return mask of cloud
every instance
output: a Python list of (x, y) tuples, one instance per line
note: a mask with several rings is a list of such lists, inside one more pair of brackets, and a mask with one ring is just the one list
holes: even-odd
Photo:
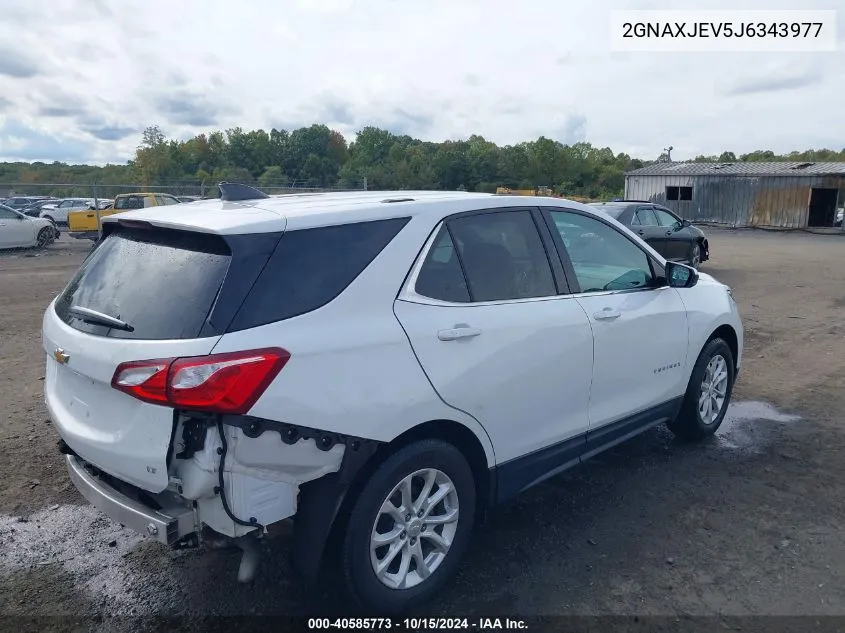
[(354, 106), (349, 102), (339, 97), (332, 95), (323, 96), (324, 101), (313, 111), (314, 121), (339, 124), (344, 125), (354, 125), (356, 120), (356, 116), (354, 112)]
[[(763, 147), (782, 152), (837, 142), (832, 130), (841, 130), (841, 90), (845, 76), (831, 54), (625, 54), (611, 52), (607, 15), (622, 4), (635, 9), (643, 0), (594, 0), (579, 7), (578, 16), (543, 30), (543, 20), (560, 12), (558, 0), (534, 0), (529, 11), (514, 11), (512, 0), (429, 0), (423, 4), (387, 0), (299, 0), (285, 4), (267, 0), (214, 4), (201, 0), (51, 0), (47, 5), (31, 0), (0, 0), (0, 118), (24, 124), (44, 137), (30, 137), (22, 130), (16, 138), (28, 138), (27, 153), (55, 149), (57, 159), (85, 148), (88, 161), (125, 161), (133, 156), (139, 129), (157, 120), (174, 139), (238, 125), (246, 130), (328, 124), (350, 138), (367, 124), (434, 142), (477, 134), (502, 145), (534, 140), (540, 135), (566, 142), (585, 140), (642, 158), (656, 158), (669, 143), (677, 160), (731, 149), (739, 154)], [(832, 0), (803, 0), (802, 9), (827, 9)], [(737, 0), (737, 8), (768, 8), (762, 0)], [(671, 0), (669, 6), (693, 8), (694, 0)], [(7, 136), (3, 136), (2, 156), (10, 156)], [(162, 28), (162, 15), (173, 28)]]
[(26, 54), (7, 45), (0, 45), (0, 75), (4, 75), (16, 78), (32, 78), (39, 74), (40, 70), (39, 64), (33, 59)]
[(62, 106), (58, 105), (54, 106), (47, 105), (38, 107), (38, 112), (39, 116), (60, 118), (67, 117), (73, 117), (85, 114), (86, 111), (84, 106)]
[(553, 138), (565, 144), (571, 144), (586, 140), (586, 136), (587, 118), (582, 115), (570, 115), (565, 117), (563, 124), (555, 128), (553, 134)]
[(15, 119), (8, 119), (0, 128), (0, 160), (5, 160), (81, 162), (90, 159), (93, 153), (93, 146), (89, 143), (81, 140), (48, 134), (32, 128)]
[(395, 107), (385, 116), (376, 119), (376, 125), (387, 129), (397, 135), (424, 135), (431, 127), (435, 120), (434, 114), (426, 114), (409, 111), (401, 107)]
[(231, 106), (225, 105), (218, 101), (196, 92), (191, 92), (183, 90), (161, 94), (155, 101), (158, 111), (163, 114), (169, 123), (197, 127), (219, 126), (224, 116), (236, 114), (237, 110)]
[(80, 125), (80, 128), (95, 138), (105, 141), (118, 141), (140, 132), (137, 128), (129, 126), (114, 125), (88, 122)]
[(727, 87), (723, 92), (726, 96), (737, 96), (788, 91), (811, 86), (822, 83), (824, 79), (823, 75), (812, 72), (808, 72), (803, 74), (792, 74), (780, 76), (764, 76), (738, 81)]

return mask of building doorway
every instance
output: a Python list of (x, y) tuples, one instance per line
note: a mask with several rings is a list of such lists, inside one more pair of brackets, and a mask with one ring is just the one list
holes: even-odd
[(838, 189), (832, 188), (812, 188), (810, 197), (808, 223), (808, 227), (830, 227), (834, 226), (836, 211), (836, 206), (838, 195)]

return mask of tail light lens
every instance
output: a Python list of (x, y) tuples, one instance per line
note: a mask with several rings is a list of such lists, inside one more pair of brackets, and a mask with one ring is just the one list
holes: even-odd
[(227, 414), (246, 414), (290, 359), (289, 352), (279, 348), (263, 349), (195, 357), (162, 359), (126, 362), (118, 366), (112, 379), (111, 386), (142, 401), (184, 409), (199, 410)]

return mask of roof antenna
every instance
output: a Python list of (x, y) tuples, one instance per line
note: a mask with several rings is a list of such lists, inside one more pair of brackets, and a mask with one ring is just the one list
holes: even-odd
[(664, 148), (665, 155), (661, 156), (662, 162), (672, 162), (671, 156), (671, 152), (674, 148), (670, 145), (668, 148)]
[(262, 199), (269, 198), (270, 196), (254, 187), (240, 183), (219, 182), (218, 186), (220, 193), (221, 200), (226, 201), (238, 201)]

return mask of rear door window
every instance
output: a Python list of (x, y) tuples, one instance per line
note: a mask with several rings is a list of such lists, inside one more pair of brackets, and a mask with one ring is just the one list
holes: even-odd
[(406, 224), (410, 218), (398, 218), (290, 231), (285, 232), (249, 294), (229, 327), (229, 331), (241, 330), (283, 320), (312, 311), (330, 302), (352, 283)]
[(637, 225), (646, 226), (658, 226), (658, 221), (656, 216), (652, 207), (641, 207), (636, 210)]
[(552, 271), (543, 243), (529, 210), (487, 213), (456, 218), (448, 221), (452, 235), (457, 244), (472, 302), (508, 300), (552, 296), (557, 294)]
[[(107, 237), (92, 253), (56, 301), (55, 310), (63, 321), (77, 330), (104, 337), (154, 340), (197, 338), (209, 314), (228, 270), (231, 254), (226, 242), (219, 236), (176, 231), (120, 229)], [(70, 310), (74, 305), (120, 319), (134, 328), (130, 332), (82, 320)]]
[(444, 225), (439, 232), (422, 265), (415, 284), (414, 291), (421, 296), (448, 302), (465, 303), (470, 301), (470, 297), (466, 282), (459, 259), (448, 229)]

